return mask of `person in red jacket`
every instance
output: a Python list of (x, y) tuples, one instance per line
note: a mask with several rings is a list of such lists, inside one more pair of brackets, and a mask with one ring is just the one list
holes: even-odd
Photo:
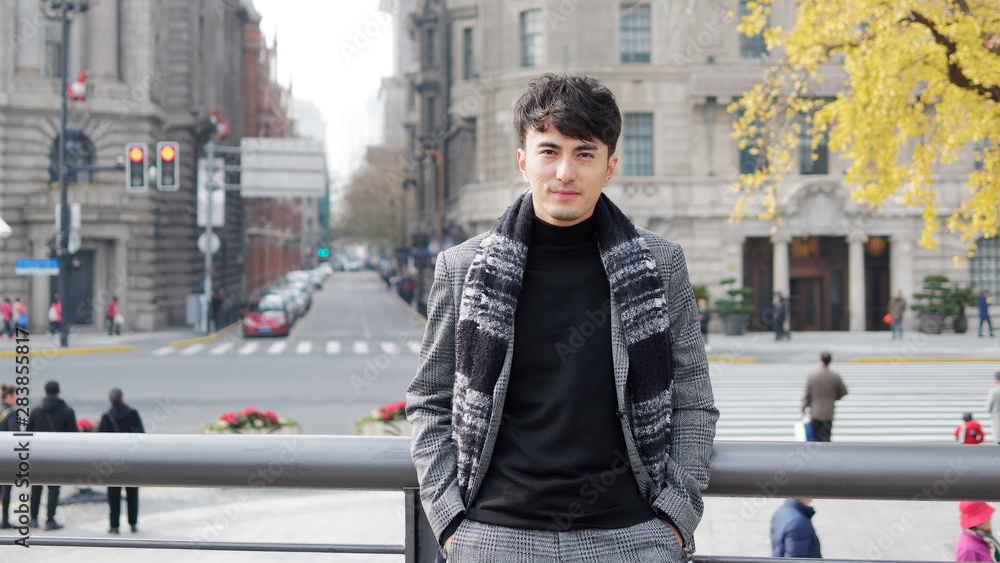
[(963, 420), (964, 422), (955, 429), (954, 434), (957, 442), (964, 444), (979, 444), (983, 442), (985, 435), (980, 423), (974, 420), (971, 413), (963, 413)]
[(116, 321), (118, 314), (118, 304), (116, 296), (112, 296), (108, 303), (107, 312), (108, 333), (110, 337), (116, 330), (118, 335), (120, 335), (120, 326)]

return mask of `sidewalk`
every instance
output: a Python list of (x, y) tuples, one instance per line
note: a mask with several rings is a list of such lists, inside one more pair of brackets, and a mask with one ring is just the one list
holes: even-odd
[[(148, 539), (177, 539), (258, 542), (383, 544), (402, 544), (404, 530), (403, 493), (387, 492), (142, 488), (138, 532), (134, 537)], [(959, 533), (957, 502), (856, 501), (819, 499), (812, 504), (818, 510), (813, 520), (826, 558), (940, 561), (953, 560), (955, 541)], [(704, 518), (695, 535), (699, 554), (742, 556), (770, 556), (769, 518), (784, 499), (707, 497)], [(6, 548), (3, 561), (29, 563), (100, 559), (109, 562), (167, 563), (178, 560), (212, 562), (262, 561), (273, 562), (349, 561), (354, 562), (400, 562), (403, 556), (258, 553), (157, 550), (102, 549), (98, 557), (92, 548), (34, 547), (29, 550)], [(63, 537), (108, 537), (107, 504), (92, 503), (59, 507), (57, 519), (67, 527), (55, 532), (32, 530), (32, 535)], [(124, 519), (122, 539), (132, 538)], [(72, 494), (73, 487), (63, 487), (64, 494)]]
[[(228, 327), (207, 336), (195, 334), (191, 328), (175, 328), (158, 331), (140, 332), (125, 332), (120, 335), (109, 336), (105, 330), (88, 327), (73, 327), (69, 336), (69, 347), (61, 348), (60, 334), (51, 335), (45, 332), (37, 333), (31, 332), (29, 338), (29, 346), (32, 353), (52, 355), (62, 355), (102, 353), (152, 349), (168, 345), (189, 345), (198, 342), (209, 342), (215, 340), (232, 328)], [(17, 344), (16, 340), (0, 339), (0, 357), (14, 355)]]

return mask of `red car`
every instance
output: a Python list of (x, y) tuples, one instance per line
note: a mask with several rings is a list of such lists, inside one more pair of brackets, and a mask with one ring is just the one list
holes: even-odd
[(289, 313), (285, 301), (279, 295), (269, 295), (252, 299), (247, 307), (243, 312), (243, 336), (267, 335), (287, 336), (290, 330), (293, 319)]

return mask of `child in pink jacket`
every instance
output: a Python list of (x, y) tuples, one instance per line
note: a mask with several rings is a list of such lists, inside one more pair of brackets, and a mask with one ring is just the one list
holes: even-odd
[(973, 561), (987, 562), (1000, 560), (1000, 543), (991, 535), (991, 519), (994, 509), (984, 502), (974, 502), (966, 501), (959, 504), (961, 516), (960, 523), (963, 529), (958, 540), (956, 548), (956, 561), (962, 562)]

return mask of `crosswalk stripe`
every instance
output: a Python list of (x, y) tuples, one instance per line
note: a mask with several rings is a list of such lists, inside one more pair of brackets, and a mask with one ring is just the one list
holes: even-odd
[(313, 345), (311, 341), (302, 341), (297, 344), (295, 352), (299, 354), (305, 355), (310, 353)]
[(227, 353), (231, 351), (234, 346), (234, 342), (226, 342), (214, 348), (208, 352), (212, 355), (222, 355)]
[(205, 344), (194, 344), (183, 349), (180, 353), (181, 355), (188, 356), (193, 355), (199, 352), (205, 348)]
[(158, 356), (163, 356), (168, 355), (176, 351), (177, 348), (172, 346), (166, 346), (157, 349), (152, 352), (153, 355)]
[(408, 341), (406, 344), (408, 348), (411, 352), (415, 354), (419, 354), (421, 350), (421, 346), (420, 342), (414, 341)]
[(326, 353), (332, 355), (341, 353), (341, 343), (338, 341), (328, 341), (326, 344)]
[(285, 349), (287, 345), (287, 342), (276, 342), (269, 347), (267, 351), (268, 354), (275, 355), (282, 353)]
[(258, 349), (260, 343), (253, 342), (244, 344), (237, 352), (240, 355), (247, 355), (251, 354)]
[(362, 341), (355, 341), (353, 345), (353, 349), (355, 354), (360, 355), (365, 355), (369, 354), (370, 350), (368, 344)]
[(390, 342), (381, 342), (380, 347), (382, 351), (391, 356), (399, 355), (400, 351), (400, 347), (397, 344)]

